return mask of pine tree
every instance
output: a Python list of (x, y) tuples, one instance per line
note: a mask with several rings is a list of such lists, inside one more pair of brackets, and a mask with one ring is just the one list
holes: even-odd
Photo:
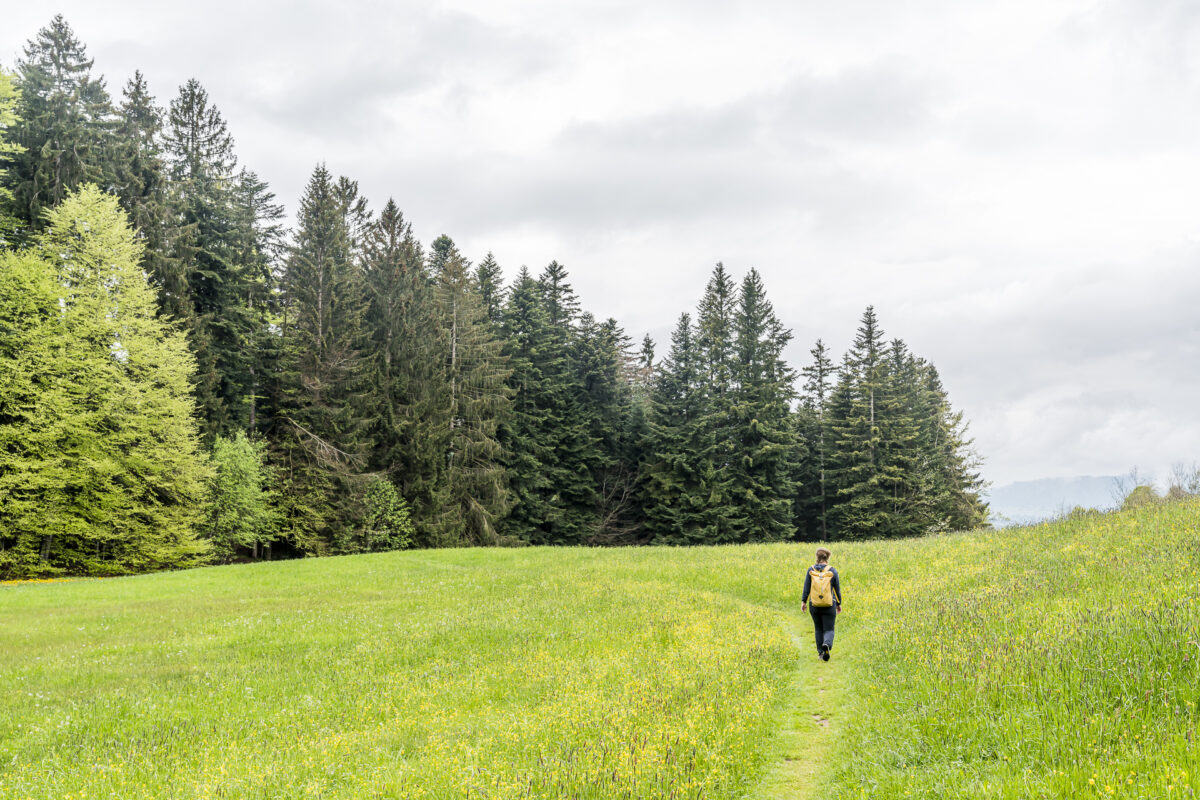
[(126, 84), (117, 117), (114, 168), (115, 189), (121, 204), (138, 236), (146, 244), (143, 251), (144, 267), (154, 284), (160, 288), (160, 308), (166, 311), (173, 303), (166, 295), (165, 278), (173, 272), (166, 262), (168, 256), (170, 211), (167, 205), (167, 190), (166, 169), (161, 140), (163, 112), (155, 103), (139, 70)]
[(194, 365), (183, 337), (157, 317), (155, 296), (139, 266), (141, 243), (135, 239), (116, 200), (87, 185), (48, 214), (46, 230), (33, 250), (2, 256), (4, 289), (0, 294), (0, 358), (5, 359), (4, 374), (14, 377), (0, 393), (0, 508), (1, 570), (11, 575), (60, 573), (113, 574), (196, 564), (206, 554), (207, 545), (195, 537), (195, 526), (209, 472), (199, 452), (189, 381)]
[(437, 277), (436, 298), (446, 349), (445, 374), (448, 379), (446, 426), (440, 433), (445, 466), (438, 488), (437, 517), (433, 522), (434, 544), (496, 544), (502, 541), (496, 524), (509, 509), (501, 446), (497, 438), (498, 422), (507, 415), (511, 402), (506, 381), (512, 373), (502, 352), (503, 343), (494, 335), (486, 310), (473, 288), (467, 261), (452, 247), (443, 261)]
[(551, 529), (557, 543), (579, 544), (587, 541), (596, 531), (599, 519), (600, 498), (597, 478), (604, 461), (601, 443), (595, 435), (596, 426), (586, 400), (581, 367), (579, 318), (580, 304), (563, 265), (553, 260), (539, 276), (537, 284), (542, 306), (545, 312), (549, 336), (541, 353), (540, 368), (545, 382), (541, 401), (551, 423), (543, 434), (552, 455), (546, 466), (562, 507), (562, 516)]
[(673, 332), (669, 353), (657, 372), (652, 383), (646, 453), (642, 471), (645, 530), (654, 543), (679, 545), (707, 543), (710, 467), (697, 455), (704, 437), (705, 376), (690, 317), (687, 313), (681, 315)]
[(277, 460), (286, 489), (285, 528), (292, 543), (305, 551), (322, 552), (330, 547), (338, 531), (354, 525), (355, 500), (365, 487), (360, 485), (367, 441), (362, 377), (365, 370), (361, 355), (366, 299), (361, 270), (353, 248), (352, 230), (364, 213), (356, 193), (346, 181), (335, 182), (322, 164), (315, 169), (299, 205), (298, 227), (282, 279), (284, 303), (281, 411), (277, 415), (273, 438), (279, 450)]
[(70, 191), (88, 181), (109, 188), (114, 179), (111, 161), (113, 120), (110, 99), (102, 78), (92, 78), (92, 61), (64, 18), (59, 14), (26, 45), (23, 59), (18, 61), (20, 97), (16, 111), (18, 119), (11, 132), (11, 141), (22, 148), (14, 157), (7, 179), (14, 214), (34, 232), (44, 227), (44, 211), (62, 202)]
[(800, 407), (796, 411), (798, 435), (808, 444), (801, 460), (799, 472), (800, 489), (796, 497), (797, 528), (802, 538), (824, 540), (829, 538), (828, 523), (829, 493), (826, 474), (830, 442), (828, 410), (832, 391), (832, 381), (835, 374), (834, 365), (822, 340), (818, 339), (811, 351), (812, 363), (801, 370), (805, 379)]
[(504, 351), (512, 371), (508, 382), (513, 394), (513, 408), (498, 430), (510, 488), (512, 508), (500, 527), (505, 534), (535, 544), (562, 543), (561, 530), (565, 504), (555, 485), (557, 452), (554, 447), (553, 429), (555, 422), (548, 404), (550, 381), (544, 370), (548, 353), (556, 350), (549, 322), (536, 281), (523, 266), (508, 293), (502, 324)]
[(735, 350), (734, 317), (738, 301), (737, 288), (722, 263), (715, 265), (698, 310), (696, 340), (705, 395), (701, 424), (702, 438), (692, 456), (699, 459), (704, 471), (708, 498), (702, 537), (709, 543), (738, 542), (740, 533), (729, 467), (739, 455), (736, 451), (735, 430), (737, 426), (732, 396)]
[(478, 264), (474, 273), (474, 284), (486, 311), (488, 319), (494, 326), (499, 326), (502, 321), (502, 317), (504, 301), (504, 290), (501, 269), (490, 250), (483, 260)]
[(245, 209), (239, 209), (239, 190), (247, 189), (235, 171), (237, 161), (225, 122), (201, 85), (194, 79), (187, 81), (170, 105), (165, 140), (171, 183), (171, 207), (174, 218), (173, 251), (160, 280), (165, 312), (185, 323), (199, 367), (196, 395), (207, 437), (249, 428), (251, 409), (257, 389), (254, 368), (263, 325), (262, 315), (257, 307), (270, 292), (257, 255), (247, 252), (245, 240), (254, 235), (252, 226), (247, 229)]
[(783, 359), (783, 350), (791, 339), (791, 332), (783, 328), (766, 296), (764, 285), (757, 270), (751, 269), (742, 281), (738, 307), (733, 320), (734, 338), (733, 385), (729, 395), (734, 421), (732, 437), (736, 454), (728, 469), (732, 500), (735, 504), (733, 535), (737, 541), (782, 541), (793, 537), (792, 499), (795, 493), (795, 467), (800, 455), (800, 446), (791, 416), (795, 374)]
[(369, 342), (365, 366), (368, 376), (366, 393), (371, 445), (370, 468), (387, 476), (412, 508), (418, 543), (430, 544), (435, 539), (434, 524), (436, 491), (444, 465), (444, 453), (439, 443), (448, 424), (446, 396), (448, 383), (444, 365), (445, 337), (420, 244), (414, 238), (411, 226), (391, 199), (368, 232), (364, 244), (364, 280), (368, 297), (366, 325)]
[(883, 436), (879, 417), (886, 389), (887, 367), (884, 350), (884, 337), (873, 308), (869, 306), (864, 313), (853, 345), (843, 360), (831, 402), (829, 420), (831, 439), (827, 474), (834, 503), (829, 511), (829, 525), (834, 538), (848, 539), (886, 536), (889, 530), (890, 508), (888, 493), (881, 473), (883, 454)]

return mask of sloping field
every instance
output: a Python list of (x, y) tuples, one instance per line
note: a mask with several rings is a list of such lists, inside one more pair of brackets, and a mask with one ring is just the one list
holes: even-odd
[(1127, 797), (1192, 797), (1200, 787), (1200, 748), (1195, 741), (1200, 678), (1200, 505), (1177, 506), (994, 533), (942, 536), (906, 543), (837, 545), (833, 552), (848, 593), (833, 662), (822, 664), (811, 653), (809, 622), (798, 613), (800, 584), (812, 547), (788, 545), (678, 550), (471, 550), (403, 553), (217, 568), (123, 579), (0, 586), (0, 798), (354, 798)]

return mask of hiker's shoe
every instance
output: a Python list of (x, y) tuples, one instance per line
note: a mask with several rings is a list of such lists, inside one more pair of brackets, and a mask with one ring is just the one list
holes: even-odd
[(823, 646), (821, 651), (820, 656), (823, 661), (830, 661), (830, 649), (828, 645)]

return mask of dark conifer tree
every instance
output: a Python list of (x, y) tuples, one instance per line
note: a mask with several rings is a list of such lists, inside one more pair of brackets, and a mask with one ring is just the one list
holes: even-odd
[(701, 426), (703, 433), (693, 457), (700, 459), (708, 492), (707, 517), (703, 526), (703, 539), (710, 543), (735, 542), (741, 534), (737, 520), (736, 502), (732, 496), (730, 466), (739, 455), (736, 451), (735, 430), (737, 426), (733, 404), (733, 374), (735, 354), (734, 318), (738, 301), (737, 287), (722, 264), (718, 262), (712, 273), (699, 307), (696, 336), (700, 372), (703, 377), (704, 395)]
[(497, 326), (501, 325), (504, 300), (504, 289), (501, 269), (490, 250), (485, 257), (476, 267), (473, 278), (475, 287), (478, 292), (490, 322)]
[(505, 350), (512, 373), (508, 381), (514, 395), (510, 415), (501, 423), (499, 436), (503, 449), (503, 460), (508, 474), (513, 506), (501, 527), (506, 534), (536, 544), (560, 543), (561, 522), (564, 515), (563, 501), (554, 482), (556, 457), (551, 434), (554, 422), (547, 404), (550, 388), (544, 369), (547, 354), (556, 350), (537, 282), (523, 266), (507, 294), (502, 327)]
[(928, 415), (922, 389), (919, 365), (902, 340), (893, 339), (887, 351), (886, 381), (877, 413), (882, 440), (880, 471), (883, 487), (889, 496), (890, 514), (887, 535), (893, 537), (914, 536), (929, 530), (931, 517), (932, 479), (929, 462), (921, 447), (919, 426), (922, 416)]
[(830, 409), (830, 431), (831, 435), (828, 476), (831, 493), (836, 500), (829, 512), (829, 523), (835, 538), (849, 539), (886, 536), (889, 530), (890, 512), (889, 497), (882, 473), (883, 439), (880, 415), (886, 391), (887, 369), (884, 337), (873, 308), (869, 306), (864, 313), (855, 339), (841, 366)]
[(442, 234), (430, 244), (427, 268), (433, 280), (436, 281), (445, 263), (452, 254), (457, 251), (456, 245), (448, 235)]
[(444, 369), (445, 336), (420, 244), (396, 204), (390, 199), (366, 236), (364, 251), (364, 277), (369, 301), (366, 322), (370, 342), (367, 353), (367, 391), (372, 449), (371, 468), (388, 476), (412, 508), (419, 542), (427, 544), (434, 540), (432, 524), (438, 482), (444, 466), (444, 451), (439, 447), (440, 435), (449, 423), (444, 414), (447, 377)]
[(598, 506), (596, 526), (588, 542), (610, 544), (627, 542), (637, 537), (638, 525), (634, 510), (638, 495), (638, 449), (641, 433), (634, 426), (631, 341), (614, 318), (599, 324), (589, 312), (580, 316), (579, 333), (576, 348), (579, 373), (582, 385), (581, 412), (589, 427), (588, 436), (596, 445), (591, 459)]
[(447, 408), (438, 418), (445, 422), (438, 434), (444, 466), (436, 492), (436, 516), (431, 521), (432, 543), (438, 545), (473, 544), (496, 544), (502, 541), (497, 524), (509, 508), (501, 447), (497, 437), (498, 422), (507, 416), (511, 405), (510, 394), (506, 381), (512, 373), (502, 352), (503, 344), (496, 336), (483, 305), (474, 288), (466, 260), (452, 247), (441, 264), (435, 289), (442, 338)]
[(361, 208), (355, 193), (346, 191), (346, 182), (335, 182), (323, 164), (316, 167), (301, 200), (297, 230), (282, 279), (284, 310), (281, 408), (274, 428), (277, 457), (285, 484), (285, 529), (295, 545), (307, 551), (321, 552), (333, 546), (338, 535), (353, 528), (366, 441), (361, 352), (366, 295), (352, 240), (352, 227)]
[(65, 19), (59, 14), (26, 45), (23, 58), (17, 62), (20, 96), (16, 111), (18, 120), (8, 138), (22, 149), (14, 155), (7, 179), (14, 215), (32, 231), (41, 229), (45, 210), (60, 204), (70, 191), (85, 183), (94, 183), (107, 190), (113, 186), (113, 117), (110, 99), (102, 78), (91, 76), (93, 62)]
[(734, 424), (731, 439), (736, 452), (728, 468), (732, 500), (736, 505), (733, 528), (735, 541), (781, 541), (794, 536), (792, 503), (795, 492), (795, 474), (801, 448), (791, 416), (795, 373), (783, 360), (783, 350), (791, 338), (791, 332), (782, 326), (775, 314), (757, 270), (751, 269), (743, 279), (733, 323), (734, 337), (733, 384), (729, 395)]
[(670, 351), (657, 372), (652, 384), (647, 442), (643, 468), (644, 525), (647, 536), (656, 543), (680, 545), (708, 543), (708, 505), (710, 498), (711, 465), (696, 456), (704, 439), (705, 375), (689, 314), (681, 315), (672, 335)]
[[(232, 138), (217, 108), (210, 104), (206, 90), (194, 79), (187, 82), (170, 106), (165, 137), (171, 183), (171, 204), (174, 228), (172, 253), (160, 282), (167, 312), (186, 323), (198, 364), (197, 401), (207, 437), (247, 429), (258, 386), (255, 370), (263, 322), (260, 307), (271, 290), (264, 268), (262, 233), (277, 221), (276, 206), (264, 197), (267, 189), (251, 174), (238, 179)], [(262, 212), (267, 217), (252, 222)]]
[(796, 521), (798, 533), (803, 540), (828, 539), (827, 516), (829, 501), (826, 473), (829, 447), (828, 412), (835, 370), (824, 342), (819, 339), (810, 352), (813, 361), (801, 371), (805, 379), (799, 407), (796, 412), (798, 434), (806, 445), (798, 472), (799, 490), (796, 497)]
[(548, 327), (547, 343), (541, 354), (540, 366), (545, 383), (543, 407), (549, 415), (550, 427), (544, 434), (553, 457), (546, 465), (562, 507), (562, 515), (552, 530), (554, 537), (564, 543), (582, 543), (596, 531), (601, 503), (597, 483), (597, 476), (605, 461), (601, 443), (595, 436), (594, 409), (588, 405), (581, 369), (580, 304), (563, 265), (553, 260), (539, 276), (537, 284)]
[(163, 112), (150, 94), (144, 78), (139, 70), (126, 84), (117, 118), (114, 167), (116, 193), (138, 237), (144, 242), (143, 267), (158, 290), (160, 310), (168, 311), (173, 299), (166, 297), (165, 278), (173, 272), (167, 263), (170, 236), (169, 232), (170, 216), (166, 168), (162, 144)]

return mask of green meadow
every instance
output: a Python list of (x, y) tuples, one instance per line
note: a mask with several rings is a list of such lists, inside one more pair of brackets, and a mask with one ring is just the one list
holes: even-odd
[(835, 543), (833, 561), (842, 574), (847, 599), (831, 663), (816, 660), (808, 617), (799, 612), (801, 584), (813, 547), (789, 544), (708, 548), (446, 550), (393, 553), (209, 568), (134, 577), (0, 586), (0, 798), (955, 798), (1194, 797), (1200, 786), (1197, 703), (1200, 698), (1200, 504), (1183, 503), (1005, 531), (942, 535), (904, 542)]

